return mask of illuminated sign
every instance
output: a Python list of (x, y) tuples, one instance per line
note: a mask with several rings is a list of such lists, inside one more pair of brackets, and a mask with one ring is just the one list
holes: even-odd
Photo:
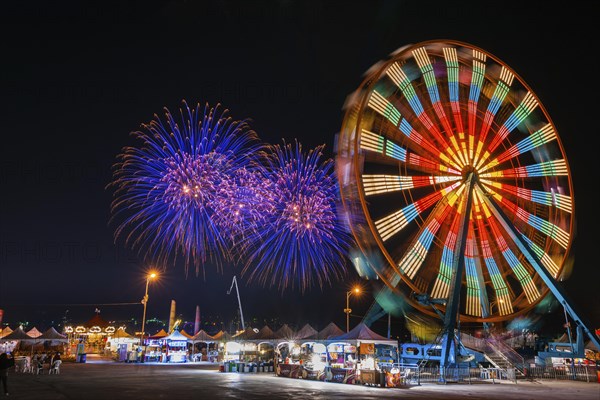
[(168, 343), (169, 347), (185, 347), (187, 345), (187, 341), (172, 341)]

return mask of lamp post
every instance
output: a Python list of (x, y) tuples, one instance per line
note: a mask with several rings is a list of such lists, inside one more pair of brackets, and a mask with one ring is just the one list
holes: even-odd
[(355, 289), (346, 292), (346, 309), (345, 307), (344, 311), (346, 314), (346, 332), (349, 332), (349, 316), (352, 310), (349, 307), (349, 299), (352, 293), (356, 293), (356, 294), (360, 293), (360, 288), (358, 287), (353, 288)]
[(140, 347), (143, 343), (143, 339), (145, 330), (145, 323), (146, 313), (148, 298), (148, 292), (149, 284), (150, 280), (157, 278), (157, 274), (153, 272), (152, 272), (147, 275), (146, 279), (145, 294), (141, 302), (142, 302), (143, 306), (143, 313), (142, 326), (141, 330)]

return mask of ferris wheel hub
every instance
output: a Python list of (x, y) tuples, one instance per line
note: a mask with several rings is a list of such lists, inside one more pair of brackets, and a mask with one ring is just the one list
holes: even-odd
[(474, 184), (478, 179), (478, 172), (476, 168), (474, 166), (470, 165), (466, 165), (462, 170), (461, 172), (462, 176), (462, 181), (465, 182), (467, 181), (470, 175), (472, 175), (472, 179)]

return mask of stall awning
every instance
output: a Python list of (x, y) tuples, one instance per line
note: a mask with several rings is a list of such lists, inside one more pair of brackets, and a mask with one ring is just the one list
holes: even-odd
[(188, 337), (187, 337), (180, 332), (176, 330), (174, 330), (171, 334), (167, 336), (162, 338), (163, 340), (172, 341), (188, 341)]
[(201, 329), (197, 334), (192, 337), (192, 341), (193, 343), (202, 342), (206, 343), (215, 342), (215, 338), (209, 335), (208, 333)]
[(347, 333), (340, 335), (331, 337), (328, 339), (336, 341), (340, 340), (353, 341), (358, 341), (368, 343), (388, 344), (397, 346), (398, 344), (397, 340), (387, 338), (374, 332), (364, 323), (361, 323)]

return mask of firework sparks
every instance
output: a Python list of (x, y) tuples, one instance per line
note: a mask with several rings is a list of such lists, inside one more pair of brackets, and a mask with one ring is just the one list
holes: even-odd
[(292, 287), (298, 282), (299, 288), (303, 291), (315, 283), (322, 287), (333, 278), (340, 278), (343, 274), (347, 250), (351, 239), (343, 227), (336, 213), (337, 184), (333, 174), (333, 164), (331, 160), (322, 161), (323, 145), (304, 154), (298, 141), (294, 146), (285, 144), (272, 146), (266, 158), (266, 181), (269, 188), (268, 210), (259, 228), (249, 233), (250, 240), (245, 252), (246, 262), (242, 273), (248, 276), (249, 281), (256, 281), (268, 286), (276, 286), (281, 290)]
[(232, 235), (231, 226), (242, 226), (243, 218), (256, 214), (247, 210), (236, 218), (237, 224), (224, 223), (228, 216), (238, 213), (240, 208), (252, 209), (243, 195), (246, 185), (255, 185), (249, 177), (257, 175), (251, 169), (258, 164), (255, 154), (259, 154), (261, 146), (256, 135), (245, 121), (235, 121), (228, 117), (228, 111), (198, 105), (191, 110), (185, 102), (180, 110), (180, 122), (165, 108), (166, 123), (157, 116), (148, 124), (142, 124), (142, 130), (133, 134), (142, 143), (141, 147), (128, 147), (124, 149), (116, 166), (113, 183), (115, 190), (112, 206), (112, 221), (119, 220), (114, 238), (124, 237), (126, 244), (141, 251), (155, 264), (164, 265), (180, 257), (185, 260), (186, 272), (190, 264), (195, 265), (197, 274), (207, 260), (214, 261), (218, 266), (224, 260), (230, 259), (229, 246)]

